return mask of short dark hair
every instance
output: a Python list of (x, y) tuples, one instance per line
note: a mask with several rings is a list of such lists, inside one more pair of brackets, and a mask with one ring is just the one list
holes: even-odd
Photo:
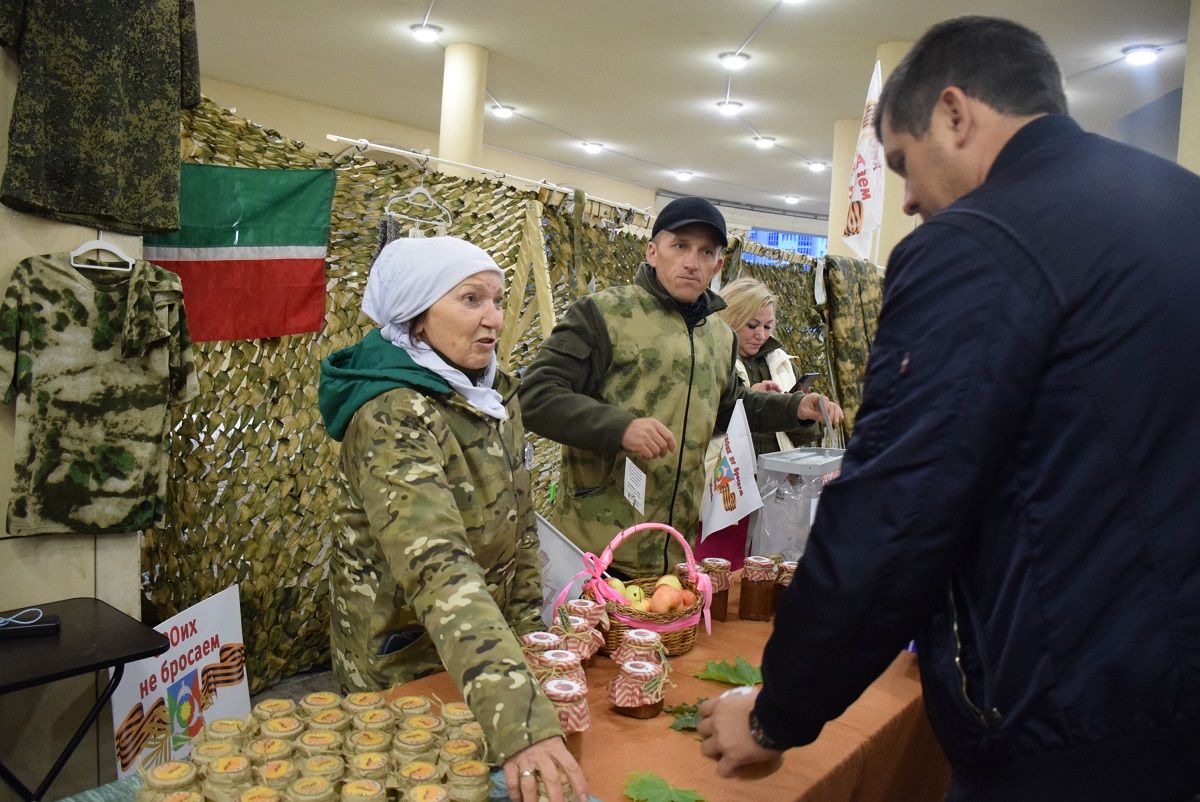
[(892, 130), (920, 137), (928, 130), (938, 97), (945, 88), (954, 86), (1003, 114), (1017, 117), (1045, 113), (1068, 113), (1059, 67), (1042, 38), (1035, 32), (1009, 20), (978, 16), (965, 16), (938, 23), (925, 33), (888, 77), (875, 111), (876, 136), (883, 142), (883, 123), (886, 118)]

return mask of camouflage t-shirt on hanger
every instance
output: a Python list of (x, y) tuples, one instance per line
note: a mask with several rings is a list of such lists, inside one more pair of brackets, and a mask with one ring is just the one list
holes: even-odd
[(9, 535), (75, 532), (131, 532), (160, 524), (165, 505), (168, 470), (169, 404), (181, 404), (198, 393), (179, 277), (141, 259), (128, 271), (72, 267), (68, 253), (25, 258), (16, 268), (0, 309), (0, 386), (5, 404), (17, 404), (14, 443), (15, 470), (8, 514)]
[(193, 0), (0, 0), (0, 42), (17, 58), (19, 74), (0, 200), (10, 207), (65, 222), (137, 235), (179, 228), (180, 109), (194, 106), (201, 100)]

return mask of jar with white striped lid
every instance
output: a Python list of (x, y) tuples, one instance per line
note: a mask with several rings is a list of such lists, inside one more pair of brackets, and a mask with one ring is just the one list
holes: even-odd
[(556, 709), (560, 726), (563, 730), (567, 747), (577, 761), (581, 759), (582, 749), (582, 733), (591, 728), (590, 713), (586, 696), (586, 686), (574, 680), (554, 678), (543, 682), (542, 688), (546, 696)]
[(622, 640), (612, 655), (613, 662), (619, 665), (631, 660), (636, 661), (649, 662), (662, 665), (665, 659), (665, 650), (660, 634), (648, 629), (636, 628), (626, 631)]
[(663, 709), (664, 681), (662, 667), (654, 663), (642, 661), (627, 661), (621, 665), (620, 673), (609, 682), (609, 698), (615, 713), (638, 719), (645, 719), (657, 716)]
[(565, 649), (555, 649), (541, 653), (541, 663), (537, 674), (542, 682), (555, 678), (562, 678), (574, 680), (586, 686), (586, 677), (579, 654)]
[(710, 604), (710, 614), (712, 619), (723, 622), (727, 620), (728, 612), (728, 599), (731, 580), (731, 571), (732, 565), (729, 560), (717, 557), (711, 557), (702, 559), (700, 566), (709, 577), (711, 586), (712, 597)]

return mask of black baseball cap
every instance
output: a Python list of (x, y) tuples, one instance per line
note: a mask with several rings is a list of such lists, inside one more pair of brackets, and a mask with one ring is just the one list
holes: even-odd
[(652, 237), (664, 230), (673, 231), (690, 224), (701, 223), (708, 225), (717, 231), (721, 247), (727, 247), (728, 239), (725, 219), (719, 210), (709, 201), (700, 197), (688, 196), (675, 199), (668, 204), (658, 213), (652, 229)]

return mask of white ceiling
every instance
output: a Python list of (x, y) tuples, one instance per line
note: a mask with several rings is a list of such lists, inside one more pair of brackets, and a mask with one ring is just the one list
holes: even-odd
[[(488, 89), (500, 102), (517, 107), (520, 117), (486, 120), (484, 144), (605, 174), (639, 185), (781, 210), (823, 214), (828, 212), (829, 174), (811, 174), (805, 160), (831, 160), (834, 120), (859, 117), (878, 43), (916, 39), (932, 22), (969, 12), (1010, 17), (1039, 31), (1060, 60), (1073, 113), (1087, 129), (1110, 134), (1117, 120), (1182, 86), (1186, 44), (1167, 48), (1156, 64), (1136, 70), (1119, 61), (1121, 48), (1135, 43), (1165, 44), (1187, 39), (1188, 0), (926, 0), (809, 0), (800, 4), (754, 0), (435, 0), (429, 22), (445, 29), (439, 44), (419, 44), (407, 30), (426, 16), (427, 0), (197, 0), (202, 72), (215, 78), (436, 132), (439, 125), (444, 44), (470, 41), (489, 50)], [(725, 96), (728, 72), (716, 61), (717, 53), (737, 49), (769, 13), (764, 26), (744, 50), (752, 57), (746, 70), (732, 74), (732, 98), (745, 103), (742, 119), (719, 117), (713, 104)], [(752, 145), (750, 126), (782, 145), (765, 152)], [(592, 157), (578, 147), (580, 138), (603, 142), (610, 150)], [(691, 169), (698, 176), (686, 185), (673, 178), (672, 169)], [(785, 193), (803, 198), (795, 208), (783, 204)]]

